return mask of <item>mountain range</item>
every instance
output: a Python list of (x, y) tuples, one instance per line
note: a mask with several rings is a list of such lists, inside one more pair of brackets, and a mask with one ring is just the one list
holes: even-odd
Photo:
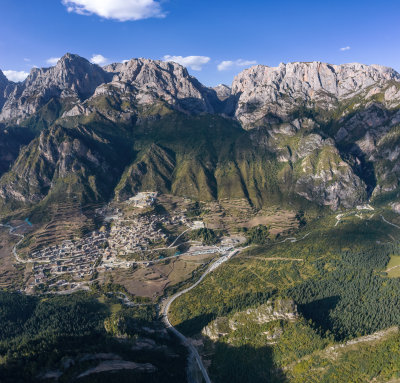
[(24, 83), (9, 82), (0, 70), (0, 206), (5, 209), (57, 201), (68, 195), (82, 203), (124, 200), (143, 190), (154, 190), (205, 201), (227, 198), (247, 198), (252, 205), (259, 206), (278, 201), (326, 206), (332, 209), (347, 208), (380, 198), (394, 199), (398, 191), (400, 175), (400, 74), (384, 66), (355, 64), (332, 65), (319, 62), (295, 62), (272, 67), (257, 65), (243, 71), (235, 77), (231, 87), (220, 85), (214, 88), (205, 87), (181, 65), (171, 62), (137, 59), (100, 67), (77, 55), (67, 54), (52, 68), (34, 68)]

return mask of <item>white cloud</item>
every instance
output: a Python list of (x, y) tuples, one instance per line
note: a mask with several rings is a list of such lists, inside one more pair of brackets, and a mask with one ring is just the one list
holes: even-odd
[(107, 64), (108, 60), (108, 59), (103, 56), (104, 55), (98, 54), (94, 54), (90, 60), (93, 63), (101, 66)]
[(164, 61), (171, 62), (175, 62), (196, 71), (201, 71), (204, 64), (205, 65), (206, 64), (211, 60), (210, 57), (202, 56), (187, 56), (185, 57), (181, 56), (177, 56), (165, 55), (163, 58)]
[(222, 61), (217, 67), (219, 71), (222, 71), (230, 69), (233, 67), (234, 63), (233, 61)]
[(117, 20), (122, 22), (125, 21), (145, 19), (155, 17), (166, 17), (162, 10), (159, 2), (155, 0), (62, 0), (62, 2), (67, 8), (67, 12), (74, 12), (83, 15), (88, 15), (95, 14), (104, 18)]
[(223, 71), (232, 69), (234, 67), (240, 67), (251, 66), (257, 64), (257, 61), (253, 60), (249, 60), (237, 59), (239, 60), (232, 61), (230, 60), (222, 61), (217, 67), (219, 71)]
[(60, 59), (60, 57), (52, 57), (46, 60), (46, 62), (47, 64), (52, 65), (53, 65), (53, 66), (57, 64)]
[(26, 62), (30, 62), (32, 60), (28, 58), (26, 58), (22, 59)]
[(10, 81), (19, 82), (24, 81), (29, 74), (28, 72), (22, 71), (6, 70), (2, 72), (4, 73), (4, 74)]
[(340, 51), (347, 51), (351, 49), (351, 47), (349, 46), (344, 47), (340, 48)]

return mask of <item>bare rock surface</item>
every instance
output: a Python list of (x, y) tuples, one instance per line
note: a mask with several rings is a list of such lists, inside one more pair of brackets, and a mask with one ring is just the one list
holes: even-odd
[(215, 341), (216, 340), (221, 337), (227, 335), (248, 323), (264, 324), (269, 322), (281, 320), (286, 321), (293, 321), (297, 320), (299, 316), (296, 304), (291, 299), (279, 299), (274, 301), (270, 300), (265, 304), (253, 309), (248, 309), (245, 311), (236, 313), (230, 317), (221, 317), (214, 320), (202, 330), (202, 334)]
[(6, 95), (5, 93), (6, 89), (9, 84), (9, 82), (8, 80), (1, 70), (0, 71), (0, 111), (3, 106), (6, 99)]
[(48, 102), (53, 98), (58, 98), (72, 103), (81, 101), (92, 95), (94, 91), (99, 85), (108, 81), (110, 76), (100, 67), (91, 63), (85, 59), (79, 56), (71, 54), (67, 54), (59, 60), (56, 66), (48, 68), (33, 68), (25, 81), (21, 83), (13, 84), (7, 88), (8, 93), (7, 98), (1, 110), (0, 117), (0, 121), (13, 120), (19, 121), (35, 113)]
[(228, 86), (224, 84), (219, 84), (219, 85), (213, 88), (213, 91), (214, 89), (216, 93), (218, 98), (222, 101), (224, 101), (230, 97), (232, 93), (232, 89)]
[[(369, 88), (369, 96), (380, 91), (381, 87), (391, 81), (400, 81), (400, 75), (391, 68), (375, 65), (370, 66), (356, 63), (339, 65), (334, 65), (318, 62), (302, 63), (297, 62), (285, 64), (281, 63), (278, 67), (268, 67), (261, 64), (245, 70), (235, 77), (232, 86), (232, 94), (238, 97), (237, 107), (235, 115), (244, 125), (250, 127), (259, 120), (274, 121), (274, 117), (286, 117), (293, 111), (294, 107), (302, 105), (312, 106), (316, 103), (327, 110), (335, 108), (338, 102), (352, 97)], [(388, 101), (392, 102), (398, 95), (397, 87), (391, 87), (384, 92)]]
[(117, 83), (128, 84), (136, 89), (136, 101), (140, 104), (151, 104), (161, 99), (171, 105), (182, 111), (188, 111), (192, 113), (200, 113), (205, 112), (212, 113), (214, 110), (211, 104), (210, 98), (216, 97), (215, 92), (205, 87), (196, 79), (188, 74), (188, 70), (179, 64), (172, 62), (166, 62), (139, 58), (141, 59), (133, 59), (123, 63), (113, 64), (105, 67), (105, 70), (113, 74), (113, 83)]

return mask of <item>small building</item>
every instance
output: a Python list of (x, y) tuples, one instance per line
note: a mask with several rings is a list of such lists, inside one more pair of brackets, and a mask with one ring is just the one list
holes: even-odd
[(152, 206), (156, 202), (156, 198), (158, 194), (157, 192), (142, 192), (140, 193), (139, 193), (133, 197), (131, 197), (128, 201), (129, 204), (133, 204), (136, 207), (140, 208), (144, 208)]

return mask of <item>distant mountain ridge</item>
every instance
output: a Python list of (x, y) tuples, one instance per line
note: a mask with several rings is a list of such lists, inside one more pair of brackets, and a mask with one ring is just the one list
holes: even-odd
[(333, 208), (350, 207), (383, 194), (395, 193), (399, 186), (400, 172), (397, 159), (400, 154), (400, 75), (392, 69), (375, 65), (350, 64), (332, 65), (319, 62), (281, 64), (276, 68), (258, 65), (245, 70), (235, 77), (231, 88), (225, 85), (208, 89), (179, 64), (146, 59), (136, 59), (100, 67), (76, 55), (66, 54), (53, 68), (34, 69), (23, 83), (12, 83), (0, 72), (0, 126), (7, 142), (1, 157), (0, 197), (3, 206), (34, 204), (60, 196), (67, 192), (75, 194), (82, 201), (107, 201), (113, 198), (124, 199), (141, 190), (154, 189), (202, 200), (225, 198), (247, 198), (252, 204), (263, 205), (275, 201), (288, 201), (298, 199)]
[[(235, 77), (231, 88), (225, 85), (220, 85), (214, 88), (205, 87), (196, 79), (188, 74), (187, 70), (179, 64), (147, 59), (134, 59), (120, 63), (111, 64), (102, 68), (77, 55), (66, 53), (53, 68), (33, 68), (26, 80), (20, 83), (11, 83), (0, 70), (0, 94), (7, 103), (1, 108), (0, 121), (7, 121), (16, 118), (27, 118), (53, 97), (68, 100), (76, 104), (106, 91), (108, 83), (115, 86), (131, 86), (140, 94), (136, 101), (143, 104), (154, 102), (156, 97), (160, 98), (179, 109), (195, 113), (214, 113), (213, 104), (233, 97), (238, 99), (236, 109), (233, 113), (241, 122), (246, 122), (246, 111), (242, 110), (243, 105), (260, 103), (267, 106), (275, 105), (278, 114), (285, 114), (284, 96), (290, 97), (292, 101), (325, 102), (328, 108), (333, 108), (336, 102), (348, 99), (370, 87), (379, 87), (390, 81), (400, 82), (400, 74), (390, 68), (377, 65), (350, 64), (334, 65), (318, 62), (281, 64), (277, 67), (257, 65), (245, 70)], [(398, 94), (393, 94), (387, 94), (388, 101), (398, 100)], [(192, 100), (198, 105), (182, 105), (184, 100)]]
[[(368, 89), (366, 96), (382, 89), (391, 81), (400, 82), (400, 75), (391, 68), (376, 65), (350, 64), (334, 65), (318, 62), (310, 63), (295, 63), (281, 64), (277, 67), (258, 65), (244, 71), (235, 77), (232, 87), (232, 94), (239, 95), (238, 106), (234, 115), (244, 124), (248, 125), (263, 117), (268, 113), (284, 118), (292, 112), (295, 106), (304, 105), (310, 107), (320, 104), (323, 109), (331, 110), (337, 107), (338, 103), (352, 98)], [(248, 113), (246, 108), (249, 104), (258, 106), (256, 110), (252, 110)], [(398, 102), (398, 98), (388, 94), (388, 101), (396, 100)]]

